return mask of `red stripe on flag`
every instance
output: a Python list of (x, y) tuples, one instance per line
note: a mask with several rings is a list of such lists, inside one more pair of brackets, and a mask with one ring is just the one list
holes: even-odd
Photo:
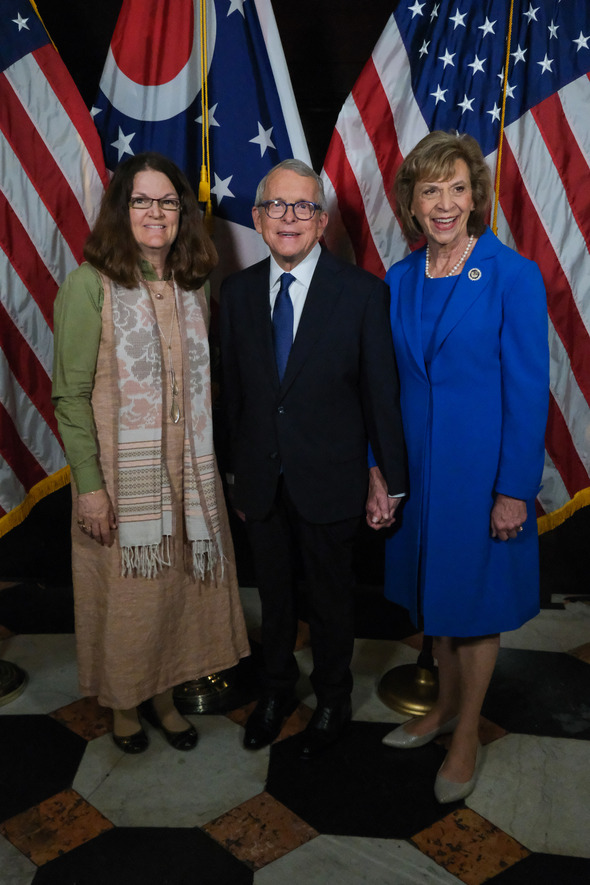
[(558, 94), (554, 93), (531, 111), (561, 179), (573, 214), (587, 244), (590, 243), (590, 205), (585, 188), (580, 184), (588, 179), (588, 164), (579, 147), (570, 127)]
[(39, 197), (46, 207), (79, 263), (83, 260), (82, 249), (88, 233), (88, 224), (80, 206), (76, 199), (72, 199), (72, 192), (68, 183), (40, 135), (12, 89), (4, 74), (0, 74), (0, 89), (3, 98), (0, 104), (0, 127)]
[(352, 169), (348, 161), (342, 140), (336, 129), (330, 143), (324, 166), (325, 172), (333, 183), (338, 183), (337, 191), (338, 203), (343, 222), (354, 246), (356, 260), (359, 265), (383, 278), (385, 269), (374, 242), (366, 216), (362, 196)]
[(561, 477), (570, 497), (574, 496), (577, 491), (588, 486), (588, 472), (584, 466), (573, 444), (570, 432), (562, 413), (552, 394), (549, 401), (549, 413), (545, 441), (546, 449)]
[(36, 459), (31, 453), (19, 436), (11, 417), (0, 401), (0, 425), (2, 429), (2, 437), (0, 445), (0, 455), (10, 467), (21, 484), (27, 489), (46, 478), (47, 474)]
[(13, 375), (58, 439), (59, 439), (57, 425), (51, 401), (51, 381), (45, 370), (32, 350), (12, 321), (4, 307), (0, 302), (0, 348), (4, 353)]
[(105, 189), (109, 182), (109, 177), (104, 164), (101, 142), (95, 125), (70, 74), (52, 45), (48, 44), (36, 50), (32, 54), (56, 95), (59, 102), (70, 118), (85, 146), (95, 169)]
[(392, 189), (396, 172), (403, 159), (399, 146), (390, 105), (372, 58), (365, 66), (352, 91), (353, 98), (361, 116), (365, 129), (371, 141), (382, 177), (386, 196), (393, 207)]
[(10, 263), (37, 304), (50, 329), (53, 330), (53, 305), (58, 286), (41, 259), (23, 226), (2, 192), (0, 190), (0, 245), (7, 256)]
[[(528, 257), (534, 258), (543, 275), (548, 297), (548, 312), (554, 327), (569, 355), (572, 371), (586, 400), (590, 402), (590, 345), (588, 334), (573, 297), (570, 285), (562, 269), (558, 258), (539, 218), (522, 179), (513, 154), (506, 139), (503, 146), (501, 204), (519, 252)], [(586, 473), (586, 486), (589, 479)]]

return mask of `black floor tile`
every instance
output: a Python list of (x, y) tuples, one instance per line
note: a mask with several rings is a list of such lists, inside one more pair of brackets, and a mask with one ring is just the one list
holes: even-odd
[(381, 838), (407, 838), (428, 827), (447, 813), (435, 800), (433, 790), (435, 775), (444, 757), (443, 747), (432, 744), (409, 753), (382, 745), (381, 740), (391, 728), (391, 724), (353, 722), (338, 742), (315, 759), (303, 761), (298, 759), (299, 735), (274, 744), (271, 749), (267, 786), (268, 792), (321, 833)]
[(3, 715), (0, 719), (0, 821), (4, 821), (71, 786), (87, 745), (86, 741), (50, 717), (43, 715), (23, 715), (17, 716)]
[(482, 711), (484, 716), (511, 732), (551, 737), (590, 739), (590, 668), (588, 664), (568, 654), (512, 649), (501, 649)]
[(236, 859), (201, 830), (194, 828), (121, 828), (111, 830), (41, 867), (33, 879), (34, 885), (252, 885), (253, 873), (246, 865)]
[(590, 859), (542, 854), (532, 854), (489, 881), (491, 885), (587, 885), (590, 881)]

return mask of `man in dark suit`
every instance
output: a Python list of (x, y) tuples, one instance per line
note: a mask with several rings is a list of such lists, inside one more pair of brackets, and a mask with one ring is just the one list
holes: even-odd
[[(253, 214), (254, 225), (270, 248), (271, 257), (228, 278), (221, 287), (220, 325), (225, 411), (228, 433), (233, 505), (245, 522), (253, 556), (262, 609), (263, 694), (246, 725), (244, 745), (253, 750), (267, 745), (277, 737), (284, 719), (298, 705), (294, 689), (299, 673), (293, 652), (297, 629), (294, 554), (300, 554), (307, 581), (307, 607), (314, 667), (311, 679), (318, 705), (302, 737), (301, 754), (305, 759), (334, 741), (351, 719), (351, 658), (354, 645), (352, 547), (364, 509), (372, 529), (391, 525), (399, 496), (405, 490), (405, 456), (399, 406), (397, 374), (390, 331), (387, 288), (377, 277), (333, 257), (318, 244), (328, 220), (322, 180), (302, 161), (287, 159), (271, 170), (258, 187)], [(381, 473), (368, 467), (368, 443)]]

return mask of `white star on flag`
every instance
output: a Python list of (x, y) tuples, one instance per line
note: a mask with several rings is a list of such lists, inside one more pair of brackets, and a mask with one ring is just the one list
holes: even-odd
[(250, 139), (250, 143), (254, 143), (259, 145), (261, 152), (261, 158), (268, 148), (276, 148), (270, 137), (272, 132), (273, 127), (271, 127), (267, 130), (265, 130), (259, 120), (258, 125), (258, 136)]
[(30, 29), (27, 23), (29, 18), (23, 18), (19, 12), (17, 19), (11, 20), (18, 25), (19, 32), (24, 28), (30, 31)]
[(527, 49), (522, 49), (519, 44), (516, 51), (510, 54), (514, 57), (514, 62), (515, 66), (518, 62), (525, 62), (526, 60), (525, 56), (526, 56)]
[(528, 18), (528, 22), (537, 21), (536, 14), (540, 8), (538, 7), (533, 9), (532, 4), (530, 2), (528, 11), (523, 13), (523, 16)]
[(115, 142), (111, 142), (111, 146), (117, 149), (119, 162), (125, 153), (127, 153), (133, 156), (134, 152), (130, 147), (131, 140), (135, 134), (135, 132), (125, 136), (120, 126), (119, 128), (118, 138)]
[(486, 112), (486, 113), (491, 115), (492, 119), (492, 122), (501, 120), (500, 119), (500, 109), (495, 101), (494, 106), (491, 110), (490, 110)]
[(466, 27), (464, 20), (467, 14), (460, 14), (458, 8), (457, 8), (454, 16), (449, 17), (449, 20), (453, 22), (454, 26), (453, 31), (459, 26)]
[(546, 71), (553, 73), (551, 66), (553, 63), (554, 59), (548, 59), (547, 55), (546, 53), (543, 60), (536, 63), (542, 67), (542, 71), (543, 75)]
[(462, 114), (464, 114), (466, 110), (473, 111), (473, 106), (474, 99), (468, 99), (465, 93), (463, 101), (458, 103), (458, 106), (462, 108)]
[(229, 184), (234, 176), (232, 175), (225, 179), (222, 179), (214, 172), (215, 184), (211, 189), (211, 193), (217, 197), (218, 206), (224, 197), (233, 197), (235, 196), (229, 188)]
[(228, 18), (233, 12), (238, 11), (241, 13), (242, 17), (246, 17), (243, 10), (243, 5), (246, 0), (230, 0), (230, 7), (227, 13)]
[(443, 91), (438, 83), (436, 92), (431, 94), (435, 99), (437, 105), (441, 101), (446, 101), (445, 94), (448, 90), (446, 89)]
[(413, 6), (407, 7), (412, 13), (412, 19), (417, 15), (423, 16), (422, 9), (426, 3), (420, 3), (416, 0)]
[(448, 49), (445, 49), (445, 55), (438, 58), (444, 63), (445, 70), (448, 64), (454, 67), (453, 59), (456, 53), (449, 54)]
[(476, 54), (473, 62), (467, 65), (473, 69), (473, 75), (479, 71), (484, 73), (484, 64), (486, 59), (480, 60)]
[(578, 45), (577, 51), (583, 48), (587, 49), (589, 48), (588, 43), (590, 40), (590, 36), (584, 36), (581, 30), (578, 38), (572, 41)]
[[(214, 116), (218, 106), (218, 102), (209, 108), (208, 116), (209, 126), (210, 127), (214, 126), (219, 127), (220, 125), (216, 120)], [(195, 118), (195, 122), (202, 124), (203, 123), (203, 119), (202, 115)]]
[(488, 17), (486, 15), (486, 19), (483, 25), (479, 26), (478, 30), (479, 29), (483, 31), (483, 37), (489, 34), (495, 35), (494, 26), (497, 22), (496, 21), (490, 22)]

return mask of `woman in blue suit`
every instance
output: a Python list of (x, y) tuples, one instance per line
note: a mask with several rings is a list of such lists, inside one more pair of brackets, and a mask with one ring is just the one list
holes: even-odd
[(490, 175), (477, 141), (468, 136), (433, 131), (406, 156), (395, 180), (395, 194), (403, 230), (410, 243), (425, 236), (427, 244), (391, 268), (386, 278), (391, 290), (391, 319), (401, 384), (401, 400), (409, 462), (410, 490), (386, 552), (386, 596), (406, 607), (427, 635), (433, 635), (439, 670), (439, 695), (436, 705), (423, 718), (410, 720), (386, 736), (384, 743), (401, 748), (419, 747), (443, 732), (454, 735), (434, 787), (440, 803), (467, 797), (475, 784), (482, 759), (478, 735), (479, 715), (497, 658), (500, 631), (517, 628), (539, 611), (538, 544), (534, 504), (541, 480), (548, 401), (548, 346), (545, 290), (538, 266), (500, 243), (485, 224), (491, 193)]

